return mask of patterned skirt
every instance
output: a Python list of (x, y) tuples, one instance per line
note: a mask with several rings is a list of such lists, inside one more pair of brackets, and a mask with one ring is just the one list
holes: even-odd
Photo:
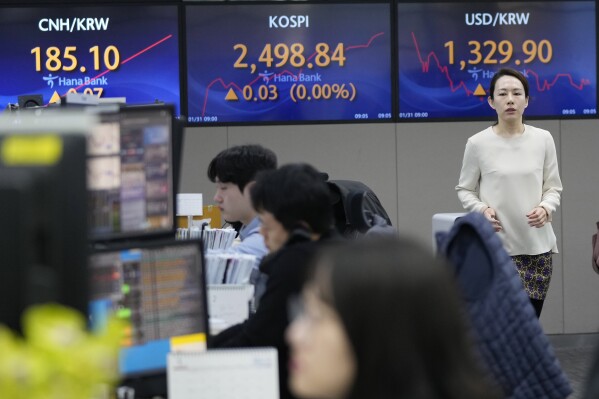
[(552, 273), (552, 253), (548, 252), (543, 254), (533, 255), (517, 255), (512, 257), (520, 276), (523, 286), (530, 299), (544, 300), (548, 290)]

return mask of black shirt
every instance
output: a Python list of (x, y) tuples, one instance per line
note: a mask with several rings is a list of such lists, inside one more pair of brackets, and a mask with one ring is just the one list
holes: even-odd
[(288, 358), (289, 350), (284, 338), (286, 329), (289, 324), (287, 309), (289, 299), (299, 294), (303, 286), (307, 270), (312, 258), (322, 243), (328, 241), (332, 234), (326, 234), (316, 241), (310, 240), (310, 236), (304, 231), (296, 229), (281, 249), (264, 257), (259, 269), (268, 276), (266, 287), (257, 311), (244, 322), (230, 327), (212, 338), (210, 342), (209, 348), (244, 347), (275, 347), (278, 352), (280, 399), (287, 399), (295, 398), (289, 391), (287, 382), (288, 376)]

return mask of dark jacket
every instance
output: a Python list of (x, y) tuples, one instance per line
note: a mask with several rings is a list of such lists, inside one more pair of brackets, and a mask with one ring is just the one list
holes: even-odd
[(502, 388), (505, 398), (522, 399), (564, 399), (573, 391), (541, 327), (528, 297), (523, 288), (514, 264), (492, 226), (481, 213), (470, 213), (457, 219), (450, 233), (441, 233), (438, 241), (441, 253), (445, 254), (452, 265), (463, 297), (466, 302), (466, 310), (478, 351), (487, 370), (494, 381)]
[(279, 385), (282, 399), (293, 398), (288, 389), (288, 347), (285, 341), (284, 335), (289, 322), (287, 311), (289, 299), (300, 293), (310, 261), (321, 244), (330, 238), (330, 234), (324, 235), (319, 241), (311, 241), (307, 233), (300, 230), (292, 233), (290, 238), (281, 249), (265, 257), (260, 266), (260, 270), (268, 276), (266, 287), (257, 311), (244, 322), (230, 327), (211, 339), (210, 348), (243, 347), (274, 347), (278, 350), (279, 372)]

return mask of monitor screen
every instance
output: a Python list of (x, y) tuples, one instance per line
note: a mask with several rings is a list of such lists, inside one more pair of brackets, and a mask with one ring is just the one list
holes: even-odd
[(88, 165), (89, 221), (91, 238), (95, 240), (107, 240), (155, 234), (174, 233), (174, 201), (173, 162), (173, 127), (172, 106), (148, 106), (146, 107), (125, 107), (115, 111), (104, 112), (99, 108), (100, 122), (93, 128), (88, 141)]
[(205, 350), (208, 332), (208, 322), (202, 247), (199, 241), (179, 241), (173, 240), (148, 242), (101, 250), (91, 254), (89, 262), (91, 285), (90, 317), (93, 328), (101, 328), (109, 314), (125, 321), (126, 326), (119, 361), (119, 371), (124, 378), (145, 375), (152, 375), (165, 371), (167, 353), (174, 350)]
[(504, 67), (514, 68), (527, 76), (530, 87), (530, 101), (524, 116), (532, 118), (573, 118), (595, 117), (597, 112), (597, 68), (596, 13), (594, 1), (539, 1), (535, 2), (488, 2), (398, 3), (399, 120), (470, 119), (487, 119), (497, 116), (487, 102), (490, 81), (495, 72)]
[(186, 5), (187, 80), (188, 122), (193, 124), (274, 123), (329, 121), (392, 121), (391, 24), (391, 4), (387, 2), (362, 4), (354, 3), (275, 3), (266, 4), (202, 4)]
[(58, 124), (53, 124), (49, 115), (44, 124), (38, 124), (37, 117), (27, 118), (33, 115), (22, 115), (14, 119), (6, 117), (0, 119), (0, 323), (20, 332), (22, 312), (31, 305), (52, 302), (59, 303), (86, 314), (88, 301), (87, 270), (88, 242), (86, 217), (87, 213), (85, 164), (86, 160), (86, 126), (76, 122), (65, 115), (61, 116)]
[(0, 66), (0, 107), (4, 108), (10, 103), (16, 103), (20, 95), (42, 94), (44, 103), (57, 102), (68, 92), (91, 94), (104, 98), (125, 97), (127, 104), (149, 103), (159, 101), (175, 105), (175, 111), (179, 116), (180, 91), (179, 72), (178, 5), (132, 5), (78, 6), (55, 5), (14, 7), (0, 7), (0, 52), (2, 59)]

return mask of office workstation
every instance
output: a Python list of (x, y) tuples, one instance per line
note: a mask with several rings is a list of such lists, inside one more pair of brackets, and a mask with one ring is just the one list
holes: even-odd
[[(153, 185), (157, 195), (165, 183), (178, 193), (204, 193), (204, 203), (209, 204), (215, 189), (205, 172), (212, 157), (225, 148), (253, 142), (275, 151), (280, 163), (308, 162), (334, 179), (363, 181), (376, 193), (398, 232), (409, 234), (430, 247), (433, 215), (464, 213), (455, 191), (466, 142), (471, 135), (490, 126), (495, 114), (487, 103), (489, 82), (494, 72), (504, 65), (525, 72), (531, 85), (531, 96), (525, 118), (527, 123), (549, 131), (554, 139), (564, 191), (552, 221), (559, 251), (553, 258), (554, 267), (551, 285), (540, 321), (545, 333), (556, 339), (595, 340), (599, 331), (597, 277), (590, 265), (590, 239), (599, 216), (593, 202), (599, 180), (595, 172), (597, 138), (597, 59), (596, 2), (455, 2), (310, 2), (159, 1), (122, 3), (68, 2), (58, 7), (48, 1), (25, 4), (3, 1), (0, 7), (1, 37), (12, 37), (0, 45), (9, 62), (0, 66), (0, 106), (7, 109), (30, 96), (38, 106), (56, 102), (70, 90), (83, 95), (125, 99), (127, 105), (170, 104), (176, 124), (181, 127), (180, 148), (170, 177)], [(87, 219), (94, 243), (164, 237), (174, 227), (174, 198), (155, 200), (150, 216), (132, 212), (132, 219), (114, 231), (114, 215), (102, 212)], [(109, 177), (117, 167), (104, 145), (89, 162), (101, 168), (87, 184), (95, 185), (93, 201), (107, 205), (112, 195), (101, 190), (113, 184)], [(98, 115), (104, 125), (110, 125), (113, 114)], [(15, 35), (16, 26), (31, 33)], [(111, 135), (106, 127), (100, 141)], [(128, 192), (133, 198), (138, 187)]]

